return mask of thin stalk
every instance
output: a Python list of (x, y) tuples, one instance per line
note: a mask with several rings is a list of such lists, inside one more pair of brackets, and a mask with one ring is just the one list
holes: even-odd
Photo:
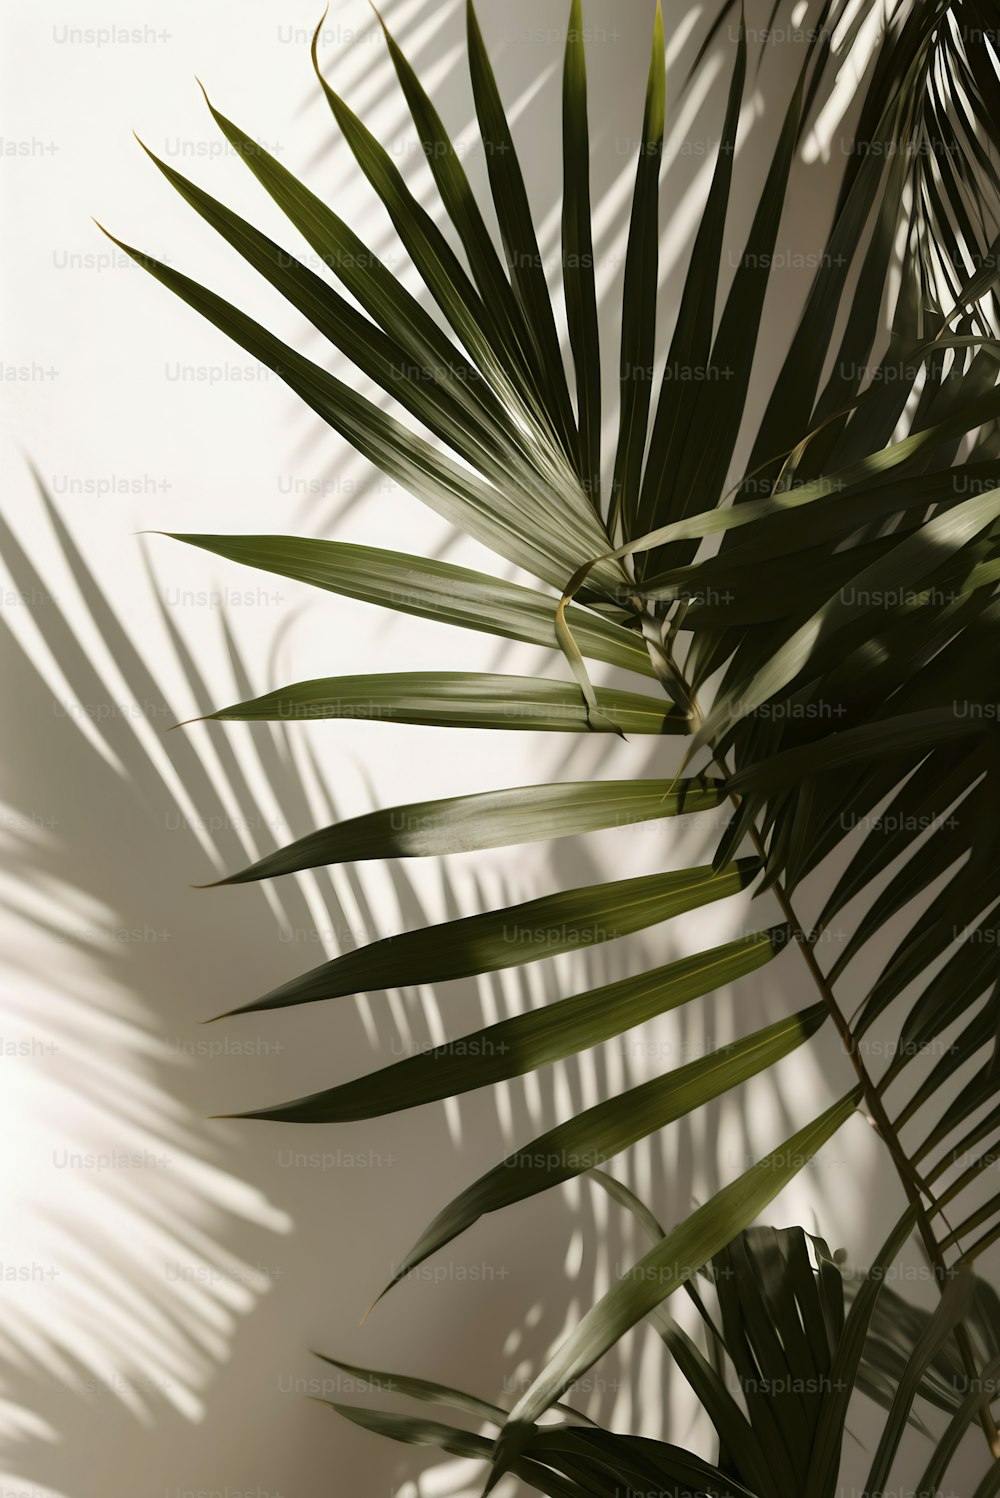
[[(909, 1202), (915, 1210), (915, 1220), (940, 1292), (950, 1274), (943, 1253), (933, 1232), (923, 1198), (927, 1198), (933, 1211), (938, 1207), (934, 1196), (908, 1157), (884, 1106), (878, 1087), (868, 1072), (851, 1027), (816, 956), (815, 937), (806, 932), (796, 913), (782, 881), (775, 880), (772, 889), (817, 990), (823, 1000), (857, 1076), (868, 1112), (868, 1120), (887, 1148)], [(964, 1321), (954, 1328), (955, 1340), (968, 1378), (974, 1383), (979, 1382), (980, 1372), (973, 1345)], [(1000, 1435), (988, 1402), (980, 1409), (979, 1420), (993, 1460), (1000, 1460)], [(696, 694), (683, 677), (671, 656), (666, 670), (671, 676), (676, 670), (691, 712), (692, 731), (696, 732), (703, 720)], [(764, 841), (755, 823), (750, 823), (750, 837), (761, 859), (767, 854)], [(711, 746), (712, 757), (727, 779), (731, 773), (725, 758)], [(729, 793), (734, 806), (739, 807), (740, 796)]]
[[(862, 1087), (871, 1125), (887, 1147), (908, 1200), (915, 1210), (917, 1226), (940, 1293), (949, 1274), (943, 1252), (935, 1236), (922, 1197), (926, 1195), (933, 1211), (938, 1209), (935, 1199), (908, 1157), (883, 1105), (880, 1094), (859, 1053), (856, 1039), (816, 958), (813, 939), (804, 932), (789, 898), (780, 881), (776, 881), (772, 888), (817, 987), (825, 1002)], [(954, 1335), (967, 1376), (973, 1384), (979, 1383), (980, 1373), (973, 1345), (964, 1321), (954, 1327)], [(1000, 1435), (988, 1402), (979, 1410), (979, 1420), (993, 1460), (1000, 1460)], [(757, 829), (753, 825), (750, 836), (760, 856), (765, 851)]]

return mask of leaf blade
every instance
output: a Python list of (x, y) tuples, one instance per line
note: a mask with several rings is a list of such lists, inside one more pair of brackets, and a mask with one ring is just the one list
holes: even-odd
[(544, 392), (552, 426), (575, 465), (578, 453), (578, 439), (546, 277), (518, 156), (472, 0), (466, 4), (469, 64), (475, 105), (486, 155), (489, 179), (511, 280), (528, 328), (535, 341), (539, 369), (544, 378)]
[(431, 857), (551, 839), (712, 809), (723, 803), (723, 782), (696, 778), (688, 781), (590, 781), (521, 787), (380, 809), (313, 832), (218, 883), (234, 884), (296, 872), (321, 865), (382, 858)]
[(563, 284), (570, 341), (575, 367), (580, 465), (583, 483), (596, 509), (600, 512), (601, 474), (601, 411), (600, 340), (595, 276), (590, 187), (590, 147), (588, 117), (586, 56), (581, 0), (572, 0), (565, 48), (563, 78), (563, 180), (562, 245)]
[(615, 517), (632, 515), (637, 504), (646, 440), (654, 362), (659, 248), (658, 192), (665, 117), (665, 51), (661, 0), (656, 0), (651, 52), (625, 262), (619, 373), (619, 432), (612, 492), (613, 515), (611, 533), (615, 534)]
[(624, 936), (743, 890), (757, 873), (757, 859), (740, 859), (718, 873), (709, 866), (579, 887), (515, 905), (384, 938), (335, 958), (232, 1013), (242, 1013), (428, 982), (438, 982), (490, 972)]
[[(213, 721), (278, 721), (341, 718), (495, 730), (584, 732), (597, 731), (650, 734), (687, 734), (690, 720), (666, 701), (614, 689), (596, 689), (600, 717), (593, 720), (573, 683), (530, 677), (519, 677), (470, 672), (422, 672), (328, 678), (296, 683), (262, 696), (218, 710), (207, 716)], [(595, 727), (602, 720), (606, 727)]]
[(532, 1426), (556, 1398), (628, 1330), (690, 1277), (733, 1237), (735, 1231), (748, 1225), (856, 1109), (861, 1089), (855, 1089), (786, 1141), (780, 1150), (764, 1158), (695, 1212), (652, 1249), (584, 1317), (513, 1409), (506, 1431)]
[(817, 1031), (826, 1016), (822, 1005), (816, 1005), (662, 1076), (595, 1106), (536, 1139), (467, 1188), (434, 1219), (394, 1273), (389, 1289), (431, 1254), (436, 1253), (485, 1214), (513, 1204), (588, 1171), (634, 1143), (735, 1086), (787, 1054)]
[[(382, 607), (507, 638), (559, 649), (553, 621), (555, 600), (549, 595), (486, 574), (435, 559), (350, 543), (283, 535), (218, 535), (169, 532), (172, 538), (240, 563)], [(643, 636), (589, 610), (572, 608), (567, 611), (579, 648), (589, 657), (650, 677), (655, 674)]]
[(545, 1005), (414, 1055), (356, 1079), (279, 1106), (247, 1112), (239, 1116), (302, 1123), (343, 1122), (381, 1116), (457, 1096), (522, 1075), (599, 1044), (762, 967), (780, 950), (779, 933), (761, 932), (642, 974)]

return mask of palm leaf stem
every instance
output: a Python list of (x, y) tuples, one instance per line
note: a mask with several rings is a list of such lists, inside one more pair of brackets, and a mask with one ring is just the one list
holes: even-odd
[[(930, 1224), (925, 1196), (934, 1210), (936, 1202), (932, 1192), (909, 1158), (888, 1115), (877, 1086), (866, 1067), (850, 1024), (815, 954), (815, 936), (807, 933), (780, 878), (771, 887), (791, 933), (791, 939), (801, 952), (811, 978), (828, 1011), (862, 1089), (869, 1122), (889, 1152), (910, 1205), (914, 1208), (916, 1225), (933, 1271), (938, 1291), (942, 1295), (951, 1278), (942, 1250)], [(981, 1376), (975, 1351), (964, 1320), (954, 1327), (954, 1337), (968, 1378), (975, 1386)], [(1000, 1461), (1000, 1434), (988, 1402), (979, 1410), (979, 1420), (993, 1460)], [(693, 734), (698, 732), (704, 720), (695, 691), (678, 672), (685, 699), (690, 705)], [(756, 822), (751, 822), (747, 831), (762, 862), (767, 851)], [(708, 743), (712, 759), (728, 781), (732, 774), (725, 756)], [(733, 791), (729, 798), (738, 809), (741, 797)]]

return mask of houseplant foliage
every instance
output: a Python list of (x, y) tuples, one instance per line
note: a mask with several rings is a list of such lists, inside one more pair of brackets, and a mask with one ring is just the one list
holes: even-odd
[[(342, 1413), (392, 1438), (476, 1457), (554, 1496), (638, 1492), (833, 1498), (852, 1391), (879, 1399), (887, 1413), (865, 1492), (883, 1493), (906, 1425), (936, 1406), (948, 1423), (932, 1438), (918, 1492), (938, 1493), (968, 1427), (982, 1426), (985, 1475), (976, 1498), (1000, 1491), (1000, 1449), (990, 1403), (1000, 1355), (1000, 1307), (974, 1265), (1000, 1234), (1000, 1198), (989, 1178), (1000, 1133), (998, 767), (994, 684), (1000, 657), (1000, 417), (994, 301), (999, 84), (985, 0), (902, 0), (887, 8), (825, 246), (773, 388), (747, 441), (744, 418), (791, 170), (830, 73), (867, 13), (831, 0), (811, 8), (795, 86), (734, 274), (723, 276), (731, 181), (752, 48), (734, 5), (729, 70), (715, 159), (668, 348), (654, 348), (666, 83), (663, 23), (657, 8), (634, 186), (621, 312), (619, 430), (610, 489), (601, 487), (600, 351), (591, 221), (586, 68), (581, 0), (571, 0), (563, 77), (563, 295), (571, 345), (565, 362), (514, 141), (472, 4), (467, 7), (470, 72), (502, 254), (433, 104), (387, 27), (384, 39), (441, 197), (445, 229), (419, 204), (393, 161), (313, 64), (336, 124), (381, 200), (439, 315), (433, 317), (336, 213), (210, 103), (219, 129), (333, 276), (318, 275), (165, 162), (152, 159), (189, 204), (403, 411), (392, 416), (196, 281), (124, 244), (127, 254), (279, 376), (362, 454), (455, 525), (539, 581), (538, 588), (388, 550), (287, 536), (182, 535), (179, 539), (238, 562), (399, 611), (552, 648), (551, 676), (524, 678), (444, 671), (302, 681), (211, 714), (223, 722), (348, 717), (489, 729), (675, 736), (675, 764), (668, 778), (541, 785), (392, 808), (321, 829), (221, 882), (248, 882), (348, 860), (441, 855), (731, 807), (713, 865), (578, 888), (376, 942), (298, 976), (235, 1013), (489, 972), (655, 925), (750, 887), (774, 892), (783, 921), (714, 949), (517, 1016), (413, 1058), (246, 1117), (329, 1124), (403, 1110), (548, 1066), (776, 961), (800, 965), (804, 1002), (795, 1014), (583, 1112), (527, 1144), (443, 1207), (399, 1266), (398, 1280), (478, 1219), (587, 1171), (649, 1232), (651, 1248), (579, 1321), (511, 1411), (396, 1373), (391, 1388), (450, 1410), (451, 1422), (355, 1407)], [(635, 1142), (763, 1072), (830, 1024), (844, 1046), (841, 1098), (667, 1232), (601, 1165)], [(786, 1182), (861, 1108), (895, 1165), (907, 1205), (868, 1274), (850, 1283), (825, 1245), (801, 1231), (753, 1227)], [(715, 1464), (663, 1443), (600, 1430), (560, 1400), (582, 1372), (649, 1316), (719, 1433)], [(884, 1286), (887, 1272), (915, 1232), (942, 1292), (934, 1312), (915, 1312)], [(821, 962), (821, 937), (860, 895), (860, 911), (832, 967)], [(671, 1318), (669, 1297), (682, 1286), (703, 1316), (703, 1346)], [(801, 918), (796, 891), (840, 853), (819, 909)], [(634, 673), (635, 691), (591, 686), (592, 660)], [(870, 1065), (872, 1027), (889, 1037), (883, 1066)]]

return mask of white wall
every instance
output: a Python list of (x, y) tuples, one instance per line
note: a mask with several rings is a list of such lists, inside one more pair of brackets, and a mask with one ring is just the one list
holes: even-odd
[[(227, 565), (140, 530), (302, 531), (494, 563), (365, 466), (268, 374), (114, 251), (90, 219), (219, 289), (293, 341), (304, 338), (299, 320), (188, 210), (143, 155), (129, 132), (294, 249), (299, 243), (215, 130), (196, 86), (330, 200), (415, 285), (385, 221), (333, 130), (308, 66), (314, 7), (176, 0), (145, 23), (133, 6), (97, 1), (8, 15), (2, 163), (10, 268), (4, 310), (3, 657), (8, 745), (0, 785), (3, 844), (19, 862), (1, 886), (4, 1152), (0, 1358), (1, 1493), (94, 1498), (417, 1493), (475, 1493), (477, 1470), (375, 1441), (301, 1396), (306, 1388), (351, 1400), (350, 1380), (319, 1370), (308, 1349), (510, 1395), (635, 1246), (591, 1187), (574, 1186), (482, 1225), (357, 1325), (399, 1255), (451, 1193), (568, 1110), (809, 1001), (792, 953), (769, 974), (562, 1069), (452, 1104), (352, 1127), (303, 1129), (206, 1117), (303, 1094), (525, 1005), (721, 939), (744, 927), (748, 912), (729, 904), (599, 953), (414, 998), (327, 1005), (200, 1026), (345, 944), (592, 879), (698, 861), (710, 848), (718, 820), (389, 869), (363, 867), (278, 886), (203, 892), (189, 887), (327, 819), (378, 804), (566, 776), (632, 775), (667, 762), (658, 746), (343, 724), (301, 725), (289, 733), (198, 725), (164, 737), (168, 724), (287, 681), (323, 674), (405, 668), (553, 670), (541, 652), (375, 611)], [(848, 1065), (831, 1041), (782, 1064), (778, 1077), (638, 1148), (630, 1176), (671, 1220), (851, 1084)], [(621, 263), (652, 6), (588, 0), (598, 242), (611, 419)], [(558, 73), (564, 5), (513, 0), (480, 8), (523, 153), (545, 254), (558, 247)], [(816, 1227), (864, 1263), (899, 1192), (859, 1118), (775, 1204), (770, 1220)], [(683, 249), (697, 213), (731, 40), (692, 97), (677, 101), (698, 8), (669, 5), (673, 134), (663, 199), (666, 245)], [(327, 74), (431, 194), (377, 32), (362, 0), (341, 0), (325, 24)], [(578, 1399), (603, 1421), (705, 1443), (687, 1390), (643, 1335), (630, 1358), (610, 1357)], [(396, 0), (385, 8), (463, 143), (471, 140), (461, 6)], [(795, 55), (774, 46), (747, 108), (734, 211), (745, 223)], [(795, 243), (820, 243), (838, 161), (820, 156), (795, 179)], [(805, 273), (776, 277), (760, 379), (771, 373)], [(45, 512), (24, 463), (29, 455), (54, 499), (58, 525)], [(679, 285), (674, 263), (664, 274), (664, 313)]]

